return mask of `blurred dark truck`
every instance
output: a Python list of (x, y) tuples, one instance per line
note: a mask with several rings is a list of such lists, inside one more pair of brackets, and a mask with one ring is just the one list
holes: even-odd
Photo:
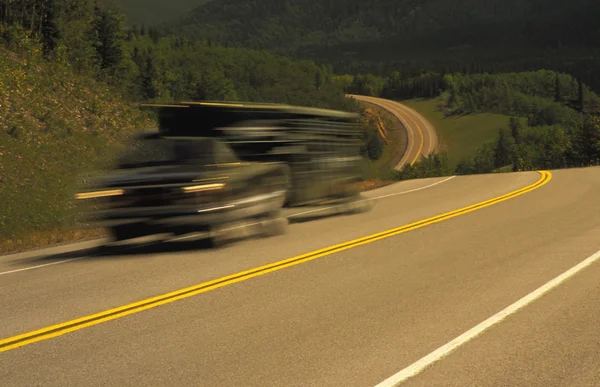
[(205, 235), (216, 246), (229, 239), (233, 230), (251, 227), (258, 232), (275, 235), (285, 232), (287, 221), (281, 209), (287, 207), (316, 206), (340, 206), (350, 211), (365, 210), (357, 184), (362, 179), (362, 158), (360, 152), (364, 138), (355, 113), (273, 104), (206, 102), (184, 102), (168, 104), (144, 104), (144, 108), (155, 109), (158, 117), (158, 131), (138, 134), (122, 155), (115, 169), (86, 183), (75, 198), (83, 205), (86, 225), (107, 228), (116, 241), (167, 232), (178, 237)]

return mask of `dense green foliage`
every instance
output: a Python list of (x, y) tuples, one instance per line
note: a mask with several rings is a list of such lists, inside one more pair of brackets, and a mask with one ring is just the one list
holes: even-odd
[(350, 110), (356, 108), (344, 96), (342, 87), (325, 67), (320, 67), (309, 61), (295, 62), (287, 58), (259, 51), (219, 47), (203, 41), (192, 41), (177, 37), (161, 37), (154, 42), (148, 35), (132, 34), (127, 44), (127, 49), (135, 66), (137, 76), (131, 78), (131, 83), (135, 88), (133, 94), (147, 100), (160, 101), (193, 99), (198, 100), (228, 100), (282, 102), (299, 105)]
[(341, 85), (335, 82), (332, 71), (325, 66), (318, 66), (310, 61), (295, 62), (287, 58), (265, 52), (216, 46), (205, 40), (191, 40), (179, 37), (159, 35), (155, 28), (128, 27), (120, 10), (112, 1), (104, 1), (109, 5), (102, 6), (91, 0), (25, 0), (17, 2), (0, 0), (0, 24), (2, 28), (2, 38), (11, 49), (16, 49), (13, 43), (15, 27), (19, 26), (31, 36), (42, 41), (46, 57), (51, 60), (64, 56), (77, 73), (89, 74), (118, 88), (133, 100), (142, 99), (156, 101), (191, 99), (243, 100), (281, 102), (312, 106), (357, 109), (356, 105), (349, 104), (344, 97)]
[(255, 0), (220, 0), (207, 3), (175, 22), (164, 26), (167, 30), (210, 39), (227, 45), (271, 50), (293, 56), (317, 59), (335, 65), (336, 71), (359, 73), (363, 72), (386, 73), (396, 69), (411, 77), (427, 70), (465, 73), (526, 71), (544, 67), (572, 74), (596, 88), (600, 87), (599, 31), (596, 15), (600, 14), (600, 3), (595, 0), (486, 0), (375, 0), (368, 2), (353, 0), (332, 0), (328, 1), (300, 0), (273, 3)]
[(527, 117), (532, 111), (542, 110), (550, 103), (556, 103), (579, 111), (592, 112), (600, 112), (600, 98), (584, 82), (568, 74), (541, 69), (537, 71), (501, 73), (496, 74), (480, 73), (467, 75), (463, 73), (441, 73), (429, 72), (413, 77), (405, 78), (396, 70), (386, 77), (363, 74), (354, 76), (351, 80), (345, 80), (345, 86), (349, 92), (368, 95), (378, 95), (385, 98), (397, 99), (416, 98), (432, 98), (444, 93), (449, 114), (477, 113), (482, 111)]
[[(175, 1), (159, 0), (118, 0), (117, 2), (125, 15), (130, 24), (144, 25), (147, 26), (175, 19), (195, 8), (204, 4), (212, 0), (179, 0)], [(107, 0), (99, 0), (105, 2)]]
[(542, 169), (554, 169), (595, 165), (600, 164), (600, 120), (598, 116), (587, 115), (577, 124), (568, 128), (557, 125), (538, 127), (522, 127), (511, 122), (509, 128), (501, 129), (496, 141), (485, 144), (481, 147), (473, 159), (465, 159), (456, 168), (457, 174), (489, 173), (495, 170), (507, 167), (514, 171), (518, 171)]
[(540, 70), (536, 72), (514, 74), (486, 75), (451, 75), (445, 77), (447, 93), (446, 106), (449, 114), (462, 114), (482, 111), (486, 111), (527, 118), (527, 126), (523, 127), (515, 117), (509, 123), (509, 128), (500, 128), (496, 142), (484, 145), (472, 161), (464, 160), (457, 169), (459, 173), (475, 172), (480, 173), (488, 172), (511, 165), (514, 170), (523, 170), (585, 166), (597, 163), (599, 155), (594, 150), (595, 145), (600, 128), (597, 116), (600, 99), (582, 83), (569, 75)]
[(310, 0), (283, 1), (274, 3), (255, 0), (220, 0), (210, 2), (197, 8), (187, 16), (183, 16), (180, 24), (181, 30), (212, 37), (221, 41), (259, 48), (279, 49), (283, 50), (316, 45), (333, 46), (345, 43), (374, 42), (389, 39), (405, 43), (419, 40), (411, 45), (427, 48), (452, 47), (471, 45), (484, 46), (492, 41), (498, 45), (534, 45), (538, 46), (575, 44), (580, 45), (596, 45), (599, 33), (590, 34), (596, 22), (593, 11), (600, 10), (597, 2), (593, 0), (573, 0), (569, 2), (554, 0), (488, 0), (484, 2), (476, 0), (374, 0), (369, 2), (332, 0), (326, 2)]

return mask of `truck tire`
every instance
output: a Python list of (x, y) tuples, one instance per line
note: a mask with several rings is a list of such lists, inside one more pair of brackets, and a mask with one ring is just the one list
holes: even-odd
[(227, 244), (230, 239), (228, 230), (226, 229), (228, 225), (226, 224), (216, 225), (211, 227), (210, 234), (208, 239), (208, 243), (211, 248), (218, 248), (223, 246)]
[(117, 226), (109, 227), (108, 230), (109, 234), (111, 237), (112, 242), (120, 242), (129, 239), (135, 238), (139, 236), (135, 229), (136, 225), (121, 225)]
[(271, 236), (275, 236), (287, 234), (288, 223), (288, 219), (279, 213), (274, 216), (270, 216), (261, 223), (263, 235), (271, 237)]

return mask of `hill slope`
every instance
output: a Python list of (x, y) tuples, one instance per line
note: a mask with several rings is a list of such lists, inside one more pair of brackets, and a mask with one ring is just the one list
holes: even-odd
[(8, 240), (24, 231), (38, 230), (48, 232), (61, 227), (69, 214), (72, 196), (79, 173), (102, 167), (120, 147), (126, 136), (151, 124), (134, 106), (126, 103), (105, 85), (84, 76), (79, 76), (61, 65), (38, 62), (31, 56), (26, 60), (0, 46), (0, 200), (2, 207), (0, 214), (0, 239)]
[[(346, 71), (360, 62), (372, 63), (408, 60), (440, 60), (446, 62), (465, 58), (497, 64), (499, 60), (528, 63), (531, 68), (543, 67), (538, 64), (554, 60), (558, 64), (567, 66), (567, 56), (580, 60), (589, 53), (590, 48), (599, 49), (600, 31), (594, 16), (600, 14), (600, 3), (595, 0), (575, 0), (567, 2), (559, 0), (375, 0), (368, 2), (353, 0), (330, 0), (326, 1), (306, 0), (282, 1), (275, 4), (258, 0), (220, 0), (207, 3), (176, 22), (163, 26), (167, 31), (205, 37), (230, 45), (271, 50), (294, 56), (316, 58), (339, 64)], [(556, 58), (540, 57), (551, 52)], [(529, 63), (533, 59), (543, 62)]]
[(370, 2), (333, 0), (326, 1), (304, 0), (286, 1), (273, 3), (257, 0), (220, 0), (208, 3), (195, 9), (177, 25), (180, 30), (204, 36), (211, 36), (221, 41), (259, 48), (283, 50), (287, 47), (295, 49), (308, 46), (335, 45), (347, 42), (372, 42), (392, 40), (406, 44), (417, 39), (413, 47), (425, 45), (435, 48), (474, 45), (481, 47), (486, 44), (514, 45), (514, 44), (543, 46), (560, 44), (597, 45), (596, 40), (600, 35), (594, 16), (600, 11), (600, 4), (594, 0), (575, 0), (568, 2), (557, 0), (488, 0), (484, 2), (477, 0), (374, 0)]

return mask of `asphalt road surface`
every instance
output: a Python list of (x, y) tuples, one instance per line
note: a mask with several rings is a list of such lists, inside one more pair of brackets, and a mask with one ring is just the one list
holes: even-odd
[(418, 161), (420, 157), (425, 157), (438, 151), (438, 139), (437, 134), (432, 124), (419, 113), (405, 105), (398, 102), (386, 99), (360, 95), (349, 94), (348, 96), (360, 101), (371, 103), (387, 110), (399, 120), (406, 129), (408, 140), (407, 150), (395, 168), (399, 170), (407, 164), (411, 165)]
[(291, 225), (288, 235), (243, 241), (218, 250), (204, 250), (196, 244), (151, 244), (128, 250), (91, 249), (67, 252), (73, 247), (0, 257), (0, 385), (5, 386), (349, 386), (387, 386), (402, 382), (408, 386), (600, 386), (600, 265), (597, 252), (600, 248), (600, 167), (569, 170), (435, 178), (402, 182), (366, 193), (378, 202), (370, 213), (333, 217)]

